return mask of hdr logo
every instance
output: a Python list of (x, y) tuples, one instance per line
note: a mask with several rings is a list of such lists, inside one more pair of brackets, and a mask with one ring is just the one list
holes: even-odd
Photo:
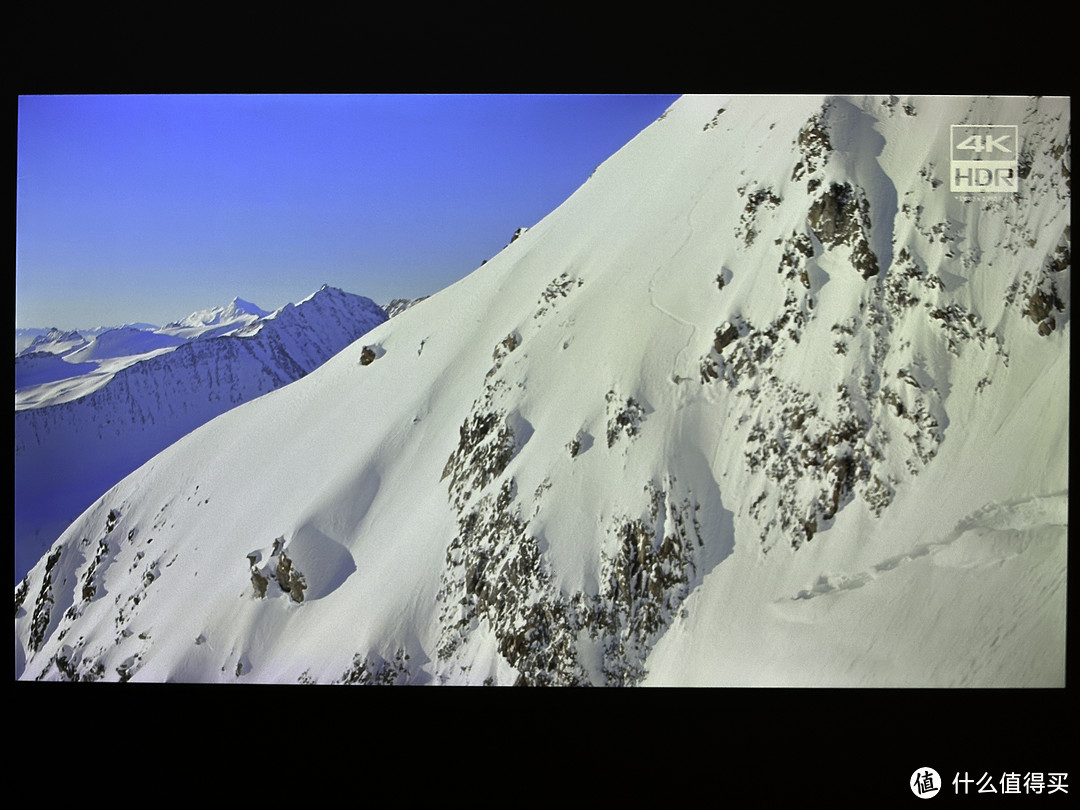
[(1013, 192), (1017, 190), (1018, 143), (1018, 127), (1014, 125), (951, 125), (951, 140), (950, 189), (954, 192)]

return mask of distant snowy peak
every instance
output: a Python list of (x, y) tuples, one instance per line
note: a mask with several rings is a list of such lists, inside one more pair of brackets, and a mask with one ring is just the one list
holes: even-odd
[(321, 331), (326, 328), (340, 327), (342, 335), (355, 333), (358, 323), (364, 332), (388, 319), (387, 313), (371, 299), (350, 293), (324, 284), (320, 289), (295, 304), (290, 303), (273, 312), (253, 321), (233, 334), (239, 337), (248, 337), (260, 333), (266, 325), (273, 324), (279, 328), (287, 324), (289, 328), (316, 328)]
[(220, 326), (234, 324), (247, 323), (266, 316), (271, 313), (236, 296), (227, 306), (197, 311), (177, 322), (168, 325), (170, 326), (185, 327)]
[(323, 284), (317, 291), (311, 294), (297, 303), (296, 306), (301, 306), (309, 302), (317, 301), (323, 304), (333, 301), (340, 303), (348, 302), (353, 303), (361, 301), (369, 301), (370, 299), (347, 292), (339, 288)]
[(21, 355), (27, 355), (40, 352), (46, 352), (52, 354), (63, 354), (86, 344), (88, 340), (77, 331), (73, 330), (65, 332), (53, 327), (43, 334), (37, 335), (28, 346), (17, 353)]
[(49, 330), (45, 336), (45, 340), (56, 342), (60, 341), (83, 340), (82, 336), (77, 331), (73, 330), (64, 332), (54, 327)]

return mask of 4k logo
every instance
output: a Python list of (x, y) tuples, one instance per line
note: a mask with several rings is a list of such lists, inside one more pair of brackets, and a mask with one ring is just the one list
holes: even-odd
[(1017, 190), (1018, 150), (1019, 146), (1017, 125), (952, 125), (950, 143), (951, 153), (950, 176), (950, 189), (955, 192), (1013, 192)]
[(982, 135), (981, 134), (970, 135), (954, 147), (957, 151), (964, 150), (971, 150), (975, 152), (993, 152), (997, 150), (1008, 154), (1014, 151), (1007, 145), (1011, 140), (1015, 140), (1011, 134), (1000, 135), (996, 137), (991, 134)]

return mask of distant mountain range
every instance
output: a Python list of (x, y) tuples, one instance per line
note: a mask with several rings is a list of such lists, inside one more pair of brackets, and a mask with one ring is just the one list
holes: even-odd
[(43, 332), (16, 357), (15, 473), (16, 579), (20, 578), (60, 532), (103, 492), (148, 459), (195, 428), (227, 410), (304, 376), (389, 316), (371, 300), (325, 286), (305, 300), (270, 313), (238, 298), (224, 306), (201, 311), (158, 329), (128, 327), (100, 330), (90, 337), (54, 329)]

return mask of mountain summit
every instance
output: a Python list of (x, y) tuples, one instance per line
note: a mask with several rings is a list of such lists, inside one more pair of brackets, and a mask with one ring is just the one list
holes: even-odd
[[(1070, 275), (1069, 101), (1007, 97), (684, 97), (609, 160), (565, 203), (465, 279), (384, 322), (304, 379), (220, 416), (165, 450), (107, 492), (61, 536), (16, 589), (16, 675), (23, 679), (424, 684), (831, 686), (1060, 686), (1064, 684)], [(1015, 124), (1020, 138), (1015, 192), (964, 194), (950, 191), (950, 125)]]
[(234, 325), (240, 323), (249, 323), (270, 313), (236, 296), (231, 302), (223, 307), (216, 307), (195, 312), (183, 319), (168, 326), (192, 327)]

